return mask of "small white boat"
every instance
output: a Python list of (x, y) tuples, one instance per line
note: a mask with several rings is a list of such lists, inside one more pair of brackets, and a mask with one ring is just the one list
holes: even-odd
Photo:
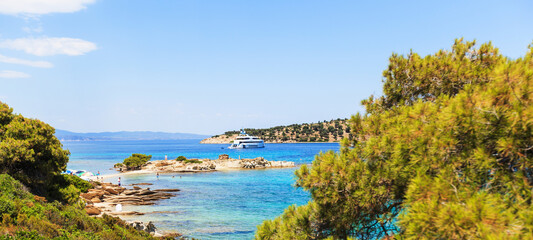
[(264, 141), (256, 136), (252, 136), (248, 135), (242, 128), (241, 132), (233, 142), (228, 148), (229, 149), (238, 149), (257, 148), (264, 148)]

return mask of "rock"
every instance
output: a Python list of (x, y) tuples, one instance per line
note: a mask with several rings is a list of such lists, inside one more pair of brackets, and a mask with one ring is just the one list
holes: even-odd
[(139, 191), (137, 190), (126, 190), (122, 193), (125, 195), (132, 195), (137, 193)]
[(154, 185), (151, 183), (134, 183), (136, 184), (131, 184), (131, 186), (138, 185)]
[(128, 222), (128, 226), (129, 225), (137, 230), (142, 231), (144, 231), (150, 233), (155, 233), (156, 229), (152, 222), (144, 223), (139, 221), (135, 221), (133, 222)]
[(86, 195), (90, 197), (89, 199), (91, 199), (95, 197), (102, 198), (103, 194), (104, 195), (108, 193), (104, 191), (100, 188), (102, 187), (100, 187), (96, 189), (90, 189), (87, 194), (91, 194), (90, 195)]
[(133, 211), (129, 211), (131, 212), (113, 212), (113, 215), (130, 216), (133, 215), (144, 215), (144, 213)]
[(102, 201), (98, 198), (96, 197), (90, 200), (92, 203), (101, 203)]
[(99, 215), (101, 212), (101, 210), (95, 207), (89, 206), (90, 207), (86, 207), (85, 209), (88, 215)]
[(229, 155), (227, 154), (220, 154), (218, 159), (221, 160), (228, 160), (229, 159)]
[(150, 222), (144, 226), (146, 226), (146, 228), (145, 228), (147, 232), (152, 233), (156, 231), (156, 229), (155, 225), (151, 222)]
[(157, 189), (152, 191), (161, 192), (177, 192), (181, 190), (179, 189)]
[(135, 190), (137, 190), (141, 189), (141, 188), (137, 186), (133, 186), (134, 191)]
[(93, 198), (98, 197), (98, 194), (97, 194), (93, 192), (89, 192), (87, 193), (81, 193), (80, 196), (85, 199), (88, 200), (92, 199)]
[(110, 194), (114, 195), (118, 195), (120, 193), (114, 189), (110, 188), (105, 188), (104, 190)]
[[(177, 237), (182, 237), (182, 234), (175, 232), (169, 232), (171, 233), (167, 233), (159, 234), (159, 237), (162, 239), (182, 239), (184, 238), (179, 238)], [(153, 236), (156, 237), (158, 236), (157, 233)]]
[(148, 189), (143, 189), (139, 191), (135, 194), (138, 195), (147, 195), (154, 194), (155, 192)]

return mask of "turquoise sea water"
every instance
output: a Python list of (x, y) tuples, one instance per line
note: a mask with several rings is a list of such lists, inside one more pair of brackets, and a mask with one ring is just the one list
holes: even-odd
[[(266, 219), (271, 219), (282, 213), (285, 208), (293, 204), (300, 205), (309, 202), (309, 193), (293, 187), (295, 168), (281, 169), (249, 170), (220, 171), (206, 173), (162, 174), (158, 178), (152, 174), (124, 176), (122, 180), (124, 185), (141, 182), (152, 183), (152, 189), (169, 188), (178, 188), (182, 190), (173, 198), (159, 201), (154, 206), (125, 206), (124, 211), (138, 211), (146, 215), (122, 218), (129, 220), (153, 221), (160, 230), (177, 231), (189, 237), (204, 239), (252, 239), (257, 225)], [(263, 157), (268, 160), (276, 160), (293, 161), (297, 164), (310, 164), (318, 152), (330, 150), (338, 151), (340, 144), (332, 143), (268, 144), (263, 149), (227, 149), (228, 144), (199, 144), (199, 140), (152, 140), (150, 141), (101, 141), (63, 142), (64, 146), (72, 152), (68, 167), (72, 169), (81, 169), (94, 172), (99, 171), (103, 174), (116, 172), (111, 167), (133, 153), (151, 154), (154, 160), (164, 159), (165, 154), (170, 160), (182, 155), (191, 158), (216, 158), (221, 154), (227, 154), (233, 158), (248, 158)], [(116, 178), (107, 180), (116, 183)]]

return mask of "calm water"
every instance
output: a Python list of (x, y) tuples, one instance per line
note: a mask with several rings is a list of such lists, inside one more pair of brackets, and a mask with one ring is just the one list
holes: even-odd
[[(153, 221), (159, 230), (172, 230), (180, 232), (187, 236), (203, 239), (253, 239), (256, 226), (266, 219), (271, 219), (281, 214), (286, 207), (293, 204), (301, 205), (309, 202), (309, 193), (293, 187), (295, 168), (284, 169), (221, 171), (208, 173), (162, 174), (158, 179), (152, 174), (125, 176), (122, 180), (125, 185), (133, 183), (146, 182), (155, 184), (150, 188), (178, 188), (182, 190), (173, 198), (159, 201), (154, 206), (125, 206), (124, 211), (138, 211), (146, 215), (123, 218), (127, 220)], [(340, 145), (336, 143), (267, 144), (264, 149), (226, 149), (228, 144), (198, 144), (199, 140), (153, 140), (149, 141), (105, 141), (63, 142), (64, 146), (72, 152), (68, 167), (72, 169), (81, 169), (94, 172), (99, 171), (103, 174), (116, 172), (111, 167), (133, 153), (151, 154), (154, 160), (164, 159), (165, 154), (170, 160), (182, 155), (188, 158), (216, 158), (221, 154), (227, 154), (233, 158), (247, 158), (264, 157), (268, 160), (278, 160), (293, 161), (297, 164), (310, 164), (318, 152), (330, 150), (338, 151)], [(116, 178), (108, 180), (116, 183)]]

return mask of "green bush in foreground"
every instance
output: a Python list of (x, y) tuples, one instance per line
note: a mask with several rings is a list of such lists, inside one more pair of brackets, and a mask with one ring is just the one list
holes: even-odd
[(288, 208), (278, 219), (266, 221), (258, 227), (256, 239), (320, 239), (324, 238), (345, 239), (351, 237), (366, 239), (376, 239), (390, 237), (412, 239), (533, 239), (533, 105), (533, 44), (523, 58), (512, 60), (502, 56), (488, 43), (474, 50), (474, 43), (458, 40), (450, 52), (444, 51), (422, 58), (413, 53), (406, 56), (392, 55), (389, 67), (385, 72), (384, 96), (376, 99), (372, 97), (364, 101), (367, 112), (364, 116), (357, 114), (350, 119), (353, 138), (343, 140), (341, 151), (322, 153), (317, 156), (309, 169), (306, 164), (296, 171), (297, 185), (311, 193), (312, 201), (304, 206)]
[(96, 218), (88, 216), (82, 207), (71, 205), (64, 205), (57, 202), (47, 203), (37, 198), (26, 190), (22, 184), (7, 174), (0, 174), (0, 239), (153, 239), (148, 233), (136, 230), (128, 226), (121, 219), (105, 215), (101, 218)]
[(49, 125), (39, 120), (26, 118), (21, 115), (13, 114), (13, 109), (4, 103), (0, 102), (0, 173), (6, 173), (20, 181), (34, 193), (48, 198), (53, 201), (52, 197), (59, 189), (51, 189), (55, 179), (60, 173), (66, 169), (66, 165), (68, 161), (69, 151), (62, 149), (62, 145), (58, 139), (54, 136), (55, 130)]
[(183, 161), (187, 160), (186, 157), (182, 156), (178, 156), (176, 159), (176, 161)]

